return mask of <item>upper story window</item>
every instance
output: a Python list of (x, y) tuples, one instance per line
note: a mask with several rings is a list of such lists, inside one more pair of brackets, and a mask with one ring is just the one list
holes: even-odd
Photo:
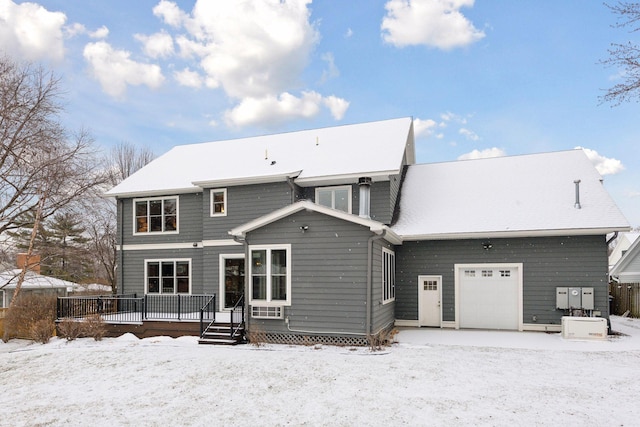
[(317, 204), (350, 213), (352, 213), (352, 187), (348, 185), (346, 186), (325, 187), (317, 188), (315, 189), (316, 195), (315, 199)]
[(143, 233), (175, 233), (179, 230), (177, 229), (178, 219), (178, 197), (161, 198), (139, 199), (134, 200), (134, 234)]
[(210, 192), (210, 216), (227, 216), (227, 189), (211, 189)]

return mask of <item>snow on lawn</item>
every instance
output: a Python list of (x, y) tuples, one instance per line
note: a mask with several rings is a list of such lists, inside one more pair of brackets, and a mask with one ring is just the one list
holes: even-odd
[(114, 426), (307, 425), (487, 425), (567, 425), (572, 426), (637, 425), (640, 419), (640, 319), (611, 318), (615, 330), (627, 334), (599, 342), (567, 341), (558, 334), (420, 329), (404, 329), (396, 336), (398, 343), (377, 353), (363, 348), (320, 346), (311, 347), (278, 345), (223, 347), (198, 345), (196, 337), (138, 339), (129, 334), (97, 342), (89, 338), (68, 342), (55, 338), (45, 346), (18, 339), (0, 345), (0, 426)]

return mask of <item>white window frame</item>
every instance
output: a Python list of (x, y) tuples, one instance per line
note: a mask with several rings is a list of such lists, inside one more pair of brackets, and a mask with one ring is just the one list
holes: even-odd
[[(132, 209), (133, 231), (133, 235), (146, 236), (146, 235), (175, 234), (179, 234), (179, 196), (175, 195), (176, 196), (167, 196), (133, 199)], [(157, 200), (166, 200), (169, 199), (176, 199), (176, 230), (164, 231), (164, 201), (163, 203), (162, 212), (163, 218), (163, 231), (150, 231), (150, 223), (149, 202)], [(140, 232), (137, 231), (137, 225), (136, 204), (139, 202), (147, 202), (147, 219), (148, 231)]]
[(396, 282), (395, 273), (395, 252), (383, 246), (381, 259), (382, 263), (381, 274), (382, 272), (382, 303), (385, 304), (395, 301), (395, 286)]
[[(210, 189), (210, 217), (218, 217), (227, 216), (227, 188), (218, 188), (216, 189)], [(214, 193), (223, 193), (223, 213), (216, 213), (214, 210)]]
[[(144, 285), (145, 295), (192, 295), (192, 287), (193, 283), (192, 278), (192, 258), (171, 258), (169, 259), (166, 258), (162, 259), (144, 259)], [(179, 293), (175, 292), (177, 290), (177, 286), (174, 282), (174, 292), (172, 293), (164, 293), (162, 290), (162, 282), (160, 279), (159, 286), (159, 292), (155, 293), (149, 293), (148, 284), (148, 264), (154, 262), (158, 262), (160, 265), (160, 278), (162, 278), (161, 272), (163, 262), (174, 262), (174, 281), (175, 279), (175, 264), (178, 262), (188, 262), (189, 266), (189, 277), (189, 289), (188, 293)]]
[(352, 185), (344, 185), (342, 186), (320, 187), (315, 188), (315, 198), (316, 204), (320, 205), (319, 200), (319, 194), (322, 192), (331, 192), (331, 200), (332, 206), (329, 206), (330, 208), (335, 209), (335, 191), (340, 190), (348, 190), (348, 209), (347, 213), (352, 214)]
[[(246, 270), (244, 275), (248, 275), (249, 285), (249, 304), (259, 306), (291, 306), (291, 284), (292, 280), (291, 273), (291, 244), (279, 244), (277, 245), (249, 245), (249, 250), (248, 273)], [(271, 274), (271, 250), (286, 250), (286, 288), (287, 296), (286, 300), (271, 300), (272, 291)], [(267, 298), (263, 300), (261, 299), (253, 299), (253, 261), (252, 252), (256, 250), (267, 250), (267, 263), (265, 272), (267, 280), (266, 284), (267, 290)]]
[[(230, 308), (225, 308), (226, 303), (225, 298), (226, 289), (225, 278), (225, 260), (230, 259), (245, 259), (245, 253), (238, 253), (236, 254), (219, 254), (219, 285), (220, 305), (221, 311), (230, 311)], [(245, 272), (245, 282), (246, 280), (246, 270)]]

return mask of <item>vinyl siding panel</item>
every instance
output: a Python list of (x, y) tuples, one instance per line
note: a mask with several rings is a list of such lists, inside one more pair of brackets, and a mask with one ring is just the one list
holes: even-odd
[(291, 188), (286, 182), (226, 187), (227, 193), (227, 216), (210, 217), (210, 189), (205, 189), (202, 202), (202, 206), (198, 208), (198, 213), (202, 215), (201, 220), (203, 227), (203, 240), (211, 240), (230, 239), (228, 231), (238, 226), (290, 204), (294, 201)]
[[(251, 323), (269, 332), (288, 332), (310, 331), (321, 333), (332, 332), (337, 333), (365, 333), (366, 303), (366, 292), (367, 242), (372, 233), (367, 228), (313, 212), (299, 212), (248, 234), (249, 245), (291, 244), (291, 269), (292, 279), (291, 306), (285, 308), (285, 316), (289, 317), (291, 331), (288, 330), (284, 320), (274, 320), (250, 319)], [(308, 225), (308, 230), (303, 233), (300, 229), (300, 225)]]
[(181, 259), (191, 259), (191, 294), (197, 294), (210, 293), (204, 289), (203, 280), (202, 249), (192, 249), (150, 250), (138, 250), (124, 251), (123, 262), (122, 269), (124, 273), (124, 284), (120, 286), (119, 293), (126, 294), (135, 293), (140, 296), (145, 294), (145, 260), (152, 259), (164, 259), (168, 260)]
[(395, 252), (395, 247), (384, 240), (375, 240), (373, 245), (372, 268), (372, 333), (376, 333), (383, 329), (389, 328), (395, 321), (395, 301), (383, 303), (383, 267), (382, 263), (383, 253), (382, 248), (384, 247)]
[(168, 193), (167, 197), (178, 197), (178, 233), (159, 233), (133, 234), (134, 215), (133, 198), (122, 199), (123, 208), (119, 230), (123, 230), (122, 239), (124, 244), (165, 243), (174, 243), (197, 242), (202, 240), (202, 218), (201, 211), (203, 193), (190, 193), (188, 194), (172, 195)]
[(511, 239), (491, 239), (492, 249), (484, 250), (482, 246), (483, 240), (470, 240), (405, 242), (396, 249), (397, 276), (396, 289), (396, 319), (416, 320), (418, 316), (417, 275), (442, 275), (443, 284), (442, 289), (443, 321), (455, 321), (454, 280), (454, 264), (472, 263), (523, 263), (523, 323), (534, 323), (533, 316), (541, 324), (559, 324), (564, 311), (555, 309), (556, 287), (594, 287), (595, 309), (601, 311), (604, 317), (608, 317), (607, 264), (607, 250), (605, 236), (572, 236)]

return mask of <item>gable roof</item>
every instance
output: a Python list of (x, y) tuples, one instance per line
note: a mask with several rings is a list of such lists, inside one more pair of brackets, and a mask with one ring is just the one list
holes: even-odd
[(640, 232), (629, 232), (627, 233), (621, 233), (618, 238), (617, 242), (615, 246), (608, 257), (610, 269), (620, 260), (624, 252), (626, 252), (629, 248), (640, 236)]
[(209, 187), (280, 181), (296, 177), (296, 183), (303, 186), (321, 184), (329, 185), (347, 179), (355, 180), (363, 175), (381, 180), (388, 180), (389, 175), (399, 173), (406, 153), (406, 163), (414, 163), (412, 118), (396, 119), (239, 139), (177, 146), (148, 164), (104, 195), (125, 197), (201, 191), (203, 187)]
[[(402, 189), (398, 219), (391, 229), (405, 240), (535, 236), (605, 234), (609, 232), (630, 230), (629, 224), (602, 184), (601, 177), (583, 151), (579, 149), (559, 152), (491, 158), (409, 166)], [(575, 207), (575, 180), (580, 180), (580, 209)]]
[[(22, 289), (65, 289), (71, 291), (78, 286), (76, 283), (52, 277), (39, 274), (32, 271), (27, 271), (22, 285)], [(0, 273), (0, 289), (16, 289), (18, 278), (22, 270), (20, 269), (14, 269)]]
[(390, 242), (396, 244), (400, 244), (401, 240), (389, 227), (382, 223), (338, 210), (326, 207), (307, 200), (303, 200), (276, 210), (268, 214), (255, 219), (239, 226), (229, 231), (229, 235), (240, 238), (244, 238), (247, 233), (284, 218), (302, 210), (310, 211), (319, 213), (366, 227), (372, 232), (379, 235), (384, 233), (386, 239)]
[(623, 279), (627, 277), (634, 281), (640, 280), (640, 239), (636, 238), (619, 260), (613, 267), (610, 272), (610, 276), (622, 276), (619, 278)]

